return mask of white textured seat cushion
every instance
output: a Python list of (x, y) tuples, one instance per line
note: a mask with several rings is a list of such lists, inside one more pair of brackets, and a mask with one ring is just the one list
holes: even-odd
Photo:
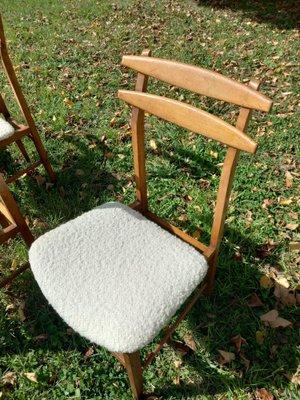
[(206, 259), (192, 247), (174, 236), (129, 207), (113, 201), (96, 208), (43, 235), (34, 242), (29, 253), (30, 264), (35, 277), (46, 298), (63, 319), (76, 331), (93, 342), (115, 352), (134, 352), (150, 342), (159, 332), (191, 293), (203, 279), (207, 271)]
[(0, 118), (0, 141), (8, 138), (14, 134), (15, 130), (13, 126), (8, 122), (2, 118)]

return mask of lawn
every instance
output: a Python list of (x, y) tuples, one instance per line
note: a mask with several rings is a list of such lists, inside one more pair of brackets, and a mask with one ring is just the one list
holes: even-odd
[[(118, 200), (128, 204), (134, 199), (132, 156), (129, 126), (130, 110), (116, 98), (118, 88), (133, 89), (135, 74), (119, 66), (122, 54), (138, 54), (145, 48), (151, 48), (154, 55), (207, 67), (244, 82), (253, 77), (263, 80), (262, 91), (274, 101), (270, 116), (255, 112), (248, 134), (258, 141), (259, 149), (255, 156), (244, 154), (238, 167), (221, 250), (215, 290), (211, 298), (201, 299), (145, 373), (145, 392), (156, 392), (163, 399), (239, 399), (247, 400), (296, 399), (300, 397), (299, 306), (299, 253), (291, 250), (290, 243), (299, 240), (298, 217), (300, 200), (299, 163), (299, 75), (299, 32), (296, 21), (300, 10), (297, 1), (187, 1), (158, 0), (154, 1), (36, 0), (0, 0), (9, 50), (22, 87), (58, 178), (57, 186), (51, 186), (42, 168), (37, 175), (20, 179), (10, 187), (36, 237), (65, 221), (107, 201)], [(110, 353), (78, 336), (59, 318), (45, 300), (31, 274), (28, 270), (0, 295), (0, 399), (132, 399), (125, 371)], [(224, 147), (151, 117), (146, 117), (150, 205), (154, 211), (203, 240), (208, 239), (219, 174), (225, 153)], [(169, 95), (193, 103), (206, 110), (214, 109), (232, 122), (236, 116), (237, 108), (205, 99), (151, 80), (150, 87), (155, 94), (167, 89)], [(27, 259), (27, 250), (21, 238), (17, 238), (0, 247), (1, 269), (3, 275)], [(6, 174), (18, 169), (23, 162), (15, 148), (0, 154), (0, 170)], [(285, 327), (268, 326), (259, 317), (274, 309), (290, 323)], [(8, 92), (7, 100), (17, 115), (17, 110), (10, 98), (7, 83), (0, 73), (1, 91)]]

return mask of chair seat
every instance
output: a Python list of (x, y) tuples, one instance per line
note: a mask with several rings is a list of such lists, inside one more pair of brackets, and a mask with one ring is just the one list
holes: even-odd
[(4, 140), (10, 137), (14, 134), (15, 130), (13, 126), (8, 122), (2, 118), (0, 118), (0, 141), (3, 140)]
[(65, 321), (77, 332), (93, 342), (115, 352), (134, 352), (150, 342), (160, 331), (206, 275), (207, 265), (205, 257), (192, 247), (160, 227), (129, 207), (116, 202), (111, 202), (96, 208), (62, 225), (38, 238), (33, 244), (29, 253), (29, 259), (33, 273), (42, 291), (49, 302)]

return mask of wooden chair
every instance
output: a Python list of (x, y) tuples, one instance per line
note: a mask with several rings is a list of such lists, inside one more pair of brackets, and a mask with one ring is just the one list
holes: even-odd
[[(0, 227), (3, 227), (0, 231), (0, 245), (9, 239), (15, 236), (20, 233), (29, 248), (34, 240), (34, 239), (20, 211), (1, 174), (0, 175)], [(10, 282), (17, 276), (27, 268), (30, 264), (26, 263), (11, 274), (6, 278), (0, 282), (0, 288), (4, 287), (4, 286)]]
[[(253, 109), (269, 112), (272, 102), (257, 90), (259, 85), (257, 80), (251, 80), (247, 86), (205, 69), (173, 61), (149, 57), (149, 51), (145, 50), (141, 56), (123, 56), (122, 64), (138, 71), (135, 91), (119, 90), (118, 97), (133, 106), (131, 123), (136, 184), (136, 202), (129, 207), (115, 202), (105, 204), (41, 236), (31, 247), (29, 257), (32, 270), (45, 296), (66, 322), (76, 331), (90, 340), (109, 349), (127, 369), (133, 394), (136, 399), (141, 398), (143, 390), (142, 373), (198, 299), (204, 292), (209, 294), (213, 287), (220, 243), (234, 174), (240, 151), (255, 153), (258, 144), (244, 133)], [(201, 243), (151, 212), (148, 208), (146, 178), (144, 140), (144, 116), (145, 112), (227, 145), (228, 149), (222, 171), (210, 241), (208, 245)], [(235, 127), (206, 112), (187, 104), (167, 98), (146, 93), (148, 75), (155, 78), (200, 94), (237, 104), (242, 107)], [(142, 366), (138, 350), (153, 340), (188, 297), (189, 302), (177, 320), (169, 328), (160, 343), (146, 358)]]
[(25, 121), (25, 125), (16, 121), (10, 114), (2, 96), (0, 95), (0, 115), (2, 114), (4, 118), (0, 118), (0, 148), (3, 148), (13, 143), (16, 143), (27, 162), (31, 161), (22, 141), (25, 136), (29, 137), (33, 142), (39, 155), (40, 159), (34, 162), (28, 167), (23, 169), (7, 179), (6, 182), (8, 183), (12, 182), (24, 174), (29, 173), (42, 164), (43, 164), (52, 182), (54, 183), (56, 179), (55, 174), (48, 159), (48, 157), (42, 142), (37, 131), (37, 129), (18, 81), (12, 64), (8, 54), (1, 16), (0, 14), (0, 56), (3, 68), (13, 91)]

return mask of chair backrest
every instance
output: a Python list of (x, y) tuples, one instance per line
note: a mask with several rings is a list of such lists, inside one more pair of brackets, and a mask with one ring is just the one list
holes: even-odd
[[(150, 52), (145, 49), (141, 56), (124, 56), (122, 60), (123, 65), (138, 71), (135, 91), (119, 90), (118, 97), (133, 106), (131, 125), (132, 131), (137, 198), (137, 207), (140, 211), (194, 246), (203, 252), (208, 258), (216, 255), (221, 241), (233, 178), (240, 150), (255, 154), (257, 147), (257, 143), (245, 134), (252, 110), (270, 111), (273, 102), (263, 94), (258, 92), (259, 84), (258, 80), (251, 80), (248, 85), (243, 84), (217, 73), (198, 67), (173, 61), (150, 57)], [(178, 229), (163, 222), (149, 211), (147, 205), (147, 194), (145, 160), (144, 139), (144, 112), (155, 115), (165, 120), (176, 124), (189, 130), (228, 145), (228, 148), (221, 175), (209, 247), (201, 243)], [(203, 95), (235, 104), (241, 106), (236, 126), (231, 125), (218, 117), (188, 104), (168, 98), (145, 93), (149, 76), (168, 83), (194, 92)]]

